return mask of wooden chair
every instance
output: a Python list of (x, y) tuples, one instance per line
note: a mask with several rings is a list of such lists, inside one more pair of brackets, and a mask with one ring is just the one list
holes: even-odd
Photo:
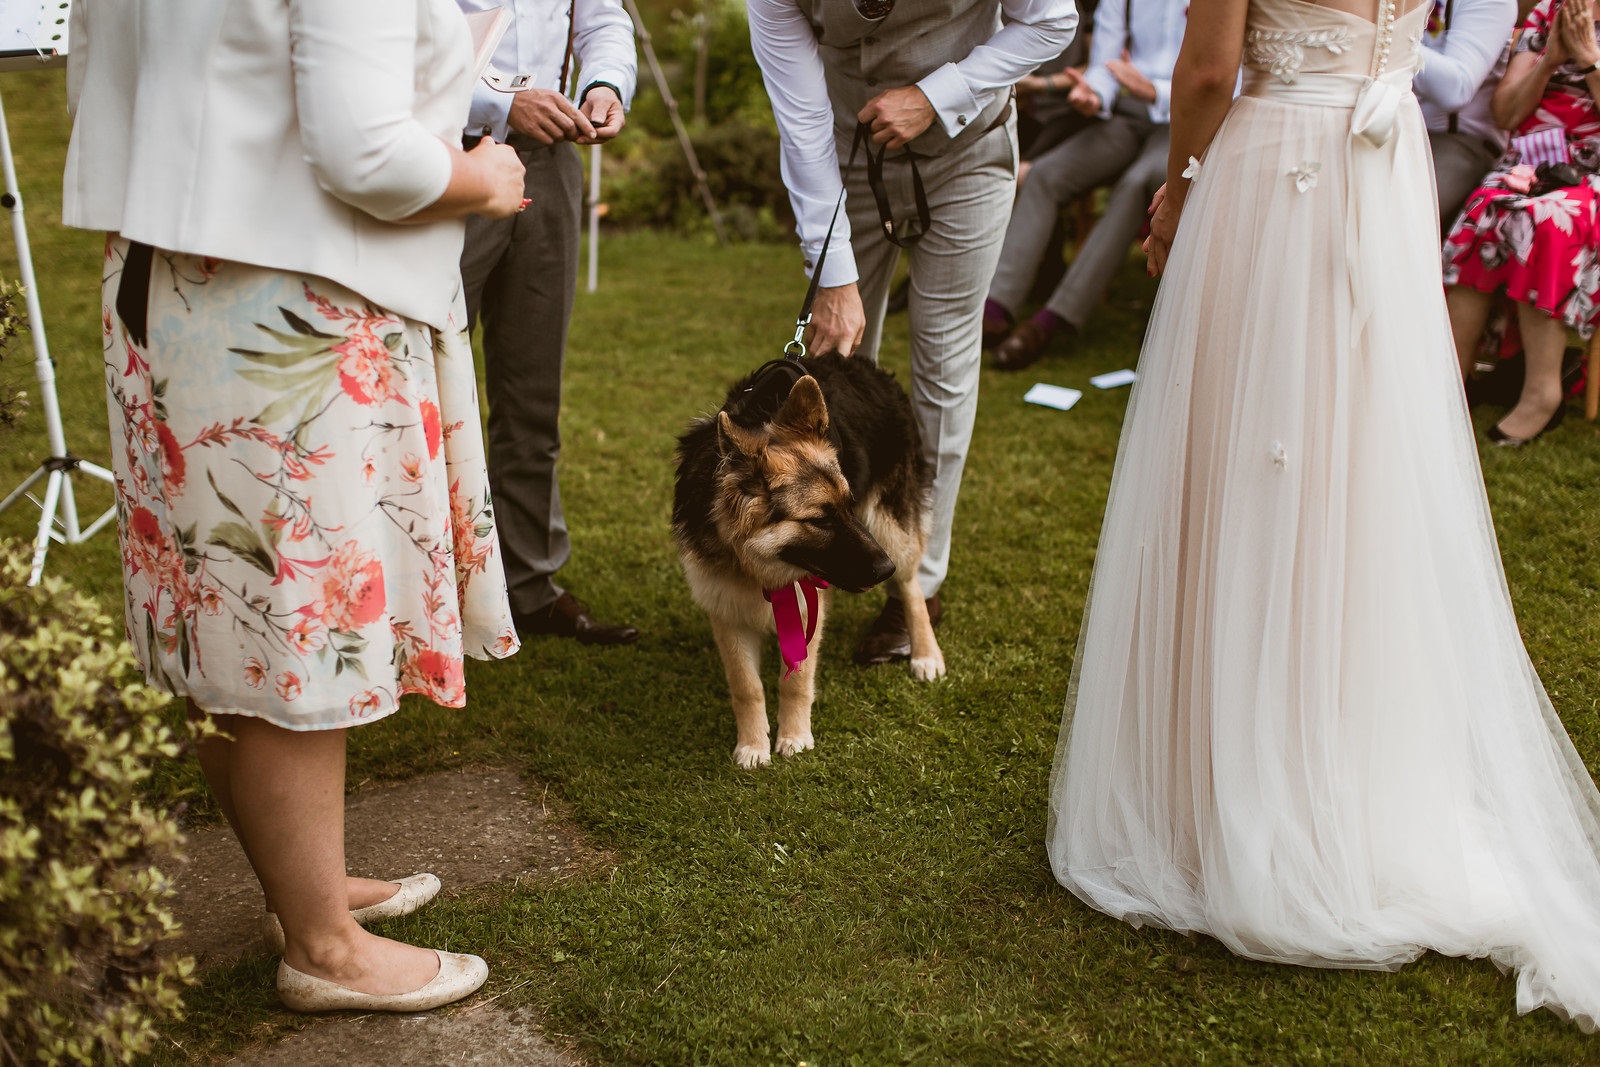
[(1597, 330), (1587, 346), (1586, 390), (1585, 401), (1585, 418), (1592, 421), (1600, 416), (1600, 330)]

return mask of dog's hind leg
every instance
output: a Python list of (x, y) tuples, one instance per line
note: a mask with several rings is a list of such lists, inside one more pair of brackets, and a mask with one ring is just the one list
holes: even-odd
[(762, 633), (712, 616), (711, 620), (714, 637), (724, 665), (735, 717), (737, 736), (733, 757), (740, 768), (748, 769), (770, 763), (770, 735), (760, 668)]
[(809, 644), (807, 658), (791, 673), (781, 679), (779, 685), (778, 733), (775, 748), (779, 756), (790, 756), (815, 747), (811, 726), (811, 711), (814, 700), (816, 670), (831, 593), (823, 589), (818, 598), (815, 630)]

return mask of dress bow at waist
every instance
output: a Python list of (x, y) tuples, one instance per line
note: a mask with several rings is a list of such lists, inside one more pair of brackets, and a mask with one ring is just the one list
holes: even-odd
[(1299, 74), (1294, 82), (1285, 82), (1269, 72), (1246, 69), (1242, 96), (1279, 100), (1300, 105), (1352, 109), (1351, 134), (1362, 138), (1375, 147), (1383, 147), (1393, 137), (1402, 103), (1413, 97), (1411, 85), (1415, 67), (1407, 66), (1374, 78), (1356, 74), (1314, 73)]

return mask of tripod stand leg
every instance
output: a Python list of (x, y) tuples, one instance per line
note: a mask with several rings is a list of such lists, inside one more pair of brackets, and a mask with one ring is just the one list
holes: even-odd
[(32, 586), (38, 585), (41, 579), (61, 493), (61, 488), (66, 475), (63, 470), (50, 470), (48, 483), (41, 509), (41, 516), (28, 584)]
[(31, 473), (28, 478), (0, 502), (0, 512), (7, 510), (14, 504), (22, 499), (30, 488), (49, 473), (49, 468), (41, 465)]

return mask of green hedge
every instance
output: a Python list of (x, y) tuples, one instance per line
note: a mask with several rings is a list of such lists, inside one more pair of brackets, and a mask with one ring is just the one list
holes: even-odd
[(158, 1019), (181, 1012), (180, 989), (190, 981), (193, 960), (157, 952), (159, 943), (175, 934), (176, 923), (167, 905), (181, 832), (169, 812), (151, 807), (140, 794), (155, 762), (179, 757), (185, 745), (158, 713), (168, 698), (143, 685), (120, 622), (103, 613), (93, 601), (52, 577), (36, 588), (25, 585), (32, 547), (0, 541), (0, 1061), (47, 1064), (125, 1062), (152, 1046)]

